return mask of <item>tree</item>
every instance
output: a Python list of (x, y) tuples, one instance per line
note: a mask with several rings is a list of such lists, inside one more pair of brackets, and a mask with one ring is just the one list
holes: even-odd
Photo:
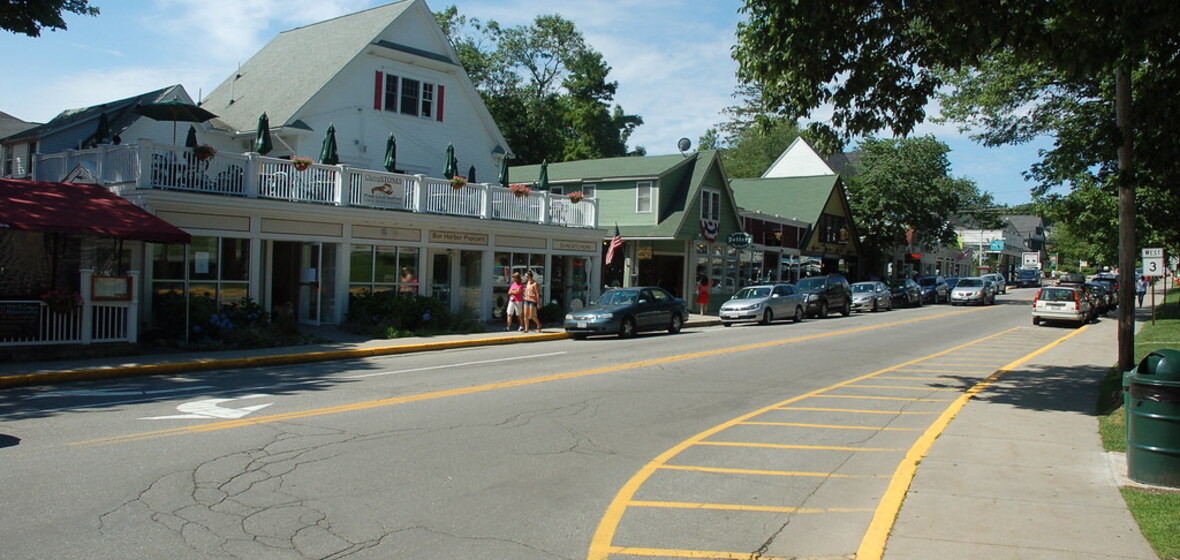
[(629, 154), (626, 143), (633, 131), (644, 122), (641, 117), (625, 113), (619, 105), (612, 105), (618, 82), (607, 81), (610, 69), (601, 55), (588, 45), (574, 24), (558, 15), (539, 15), (531, 25), (504, 28), (494, 21), (484, 22), (461, 15), (454, 6), (435, 15), (512, 149), (516, 164), (623, 156)]
[(67, 12), (91, 16), (99, 16), (99, 9), (88, 5), (89, 0), (5, 0), (0, 3), (0, 28), (15, 33), (23, 34), (32, 37), (39, 37), (42, 29), (61, 30), (67, 29), (62, 13)]
[(739, 103), (722, 110), (730, 119), (708, 130), (698, 141), (699, 150), (718, 149), (728, 176), (732, 178), (742, 178), (759, 177), (768, 169), (791, 143), (800, 136), (800, 129), (796, 121), (783, 118), (768, 112), (761, 106), (760, 89), (749, 85), (739, 86), (733, 97), (739, 98)]
[[(1071, 88), (1099, 75), (1114, 82), (1112, 126), (1102, 127), (1116, 151), (1100, 151), (1104, 161), (1117, 162), (1114, 179), (1119, 193), (1119, 247), (1120, 285), (1131, 286), (1135, 257), (1135, 183), (1140, 176), (1157, 176), (1154, 166), (1167, 164), (1154, 157), (1143, 160), (1144, 172), (1136, 176), (1133, 143), (1137, 130), (1144, 138), (1169, 138), (1176, 130), (1178, 102), (1159, 95), (1164, 106), (1153, 106), (1163, 117), (1146, 119), (1132, 110), (1132, 76), (1148, 71), (1156, 75), (1149, 89), (1175, 92), (1180, 84), (1180, 42), (1175, 41), (1174, 22), (1180, 20), (1180, 5), (1170, 0), (1125, 0), (1121, 2), (1095, 2), (1087, 0), (1045, 0), (997, 4), (988, 2), (918, 3), (887, 3), (871, 0), (843, 0), (839, 2), (788, 3), (775, 0), (746, 0), (747, 21), (740, 24), (734, 52), (742, 79), (763, 85), (766, 103), (787, 117), (802, 118), (826, 103), (834, 109), (830, 125), (812, 124), (813, 131), (834, 139), (844, 139), (887, 129), (904, 136), (926, 117), (925, 108), (938, 89), (948, 85), (941, 77), (946, 71), (968, 71), (986, 64), (989, 59), (1006, 55), (1052, 73)], [(1134, 329), (1132, 293), (1120, 292), (1119, 331), (1120, 368), (1127, 371), (1133, 364)]]
[(912, 239), (925, 244), (951, 244), (957, 239), (951, 218), (967, 210), (991, 206), (991, 196), (980, 192), (973, 181), (950, 176), (949, 147), (931, 136), (904, 139), (867, 139), (858, 146), (861, 156), (856, 172), (846, 178), (849, 202), (869, 261), (878, 263), (885, 251), (906, 241), (908, 229), (913, 231)]

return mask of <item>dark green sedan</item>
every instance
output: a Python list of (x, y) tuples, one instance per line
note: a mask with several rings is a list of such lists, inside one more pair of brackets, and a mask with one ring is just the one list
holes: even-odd
[(651, 286), (612, 289), (604, 293), (588, 307), (573, 311), (565, 316), (564, 329), (576, 339), (582, 339), (590, 335), (601, 335), (614, 334), (626, 339), (639, 332), (666, 330), (670, 333), (680, 332), (688, 315), (687, 303), (682, 299), (674, 296), (662, 288)]

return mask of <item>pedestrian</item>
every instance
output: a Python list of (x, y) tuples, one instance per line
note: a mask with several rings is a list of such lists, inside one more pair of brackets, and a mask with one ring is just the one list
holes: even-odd
[(512, 331), (513, 319), (514, 316), (519, 324), (517, 331), (523, 331), (524, 327), (523, 296), (524, 288), (520, 272), (512, 272), (512, 281), (508, 289), (508, 301), (506, 305), (506, 313), (507, 320), (506, 327), (506, 331)]
[(1146, 276), (1141, 276), (1138, 281), (1136, 287), (1136, 292), (1138, 300), (1138, 306), (1142, 307), (1145, 296), (1149, 286), (1149, 282)]
[(708, 309), (709, 289), (709, 279), (703, 275), (698, 278), (697, 294), (696, 301), (699, 314), (704, 315)]
[(416, 294), (418, 290), (417, 281), (413, 274), (408, 267), (402, 267), (399, 281), (400, 285), (399, 289), (402, 294), (411, 295)]
[(523, 316), (524, 324), (524, 328), (523, 332), (528, 333), (534, 321), (537, 327), (537, 332), (543, 332), (541, 323), (539, 319), (538, 313), (540, 298), (539, 284), (536, 282), (532, 271), (528, 271), (525, 275), (526, 280), (523, 291), (523, 296), (524, 311)]

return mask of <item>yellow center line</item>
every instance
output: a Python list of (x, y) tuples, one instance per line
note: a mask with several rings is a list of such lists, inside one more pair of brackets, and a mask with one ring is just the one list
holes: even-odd
[(716, 441), (699, 441), (694, 445), (709, 446), (742, 447), (781, 449), (810, 450), (869, 452), (891, 452), (900, 451), (900, 449), (886, 448), (853, 447), (849, 446), (830, 446), (795, 444), (783, 444), (756, 442), (738, 442)]
[(660, 469), (720, 474), (744, 474), (770, 476), (834, 478), (846, 479), (857, 478), (888, 478), (884, 475), (853, 475), (819, 472), (793, 471), (780, 471), (757, 469), (745, 469), (680, 465), (663, 465)]
[(947, 373), (970, 374), (977, 375), (990, 374), (992, 371), (980, 370), (960, 370), (938, 369), (926, 369), (906, 368), (904, 369), (897, 369), (893, 371), (920, 373)]
[(877, 414), (900, 415), (926, 415), (933, 414), (933, 412), (901, 411), (889, 411), (865, 409), (851, 409), (835, 408), (813, 407), (780, 407), (776, 410), (810, 411), (850, 413), (861, 414)]
[[(667, 558), (704, 559), (709, 560), (750, 560), (752, 556), (749, 552), (704, 551), (692, 550), (624, 547), (610, 547), (607, 554), (617, 554), (629, 556), (637, 556)], [(785, 558), (759, 555), (758, 560), (790, 560)]]
[(915, 380), (920, 381), (941, 380), (945, 380), (947, 376), (879, 376), (874, 378), (876, 380)]
[(916, 431), (916, 428), (904, 428), (886, 427), (864, 426), (840, 425), (833, 425), (802, 423), (784, 422), (755, 421), (742, 422), (741, 425), (752, 425), (813, 428), (826, 429), (860, 430), (877, 431)]

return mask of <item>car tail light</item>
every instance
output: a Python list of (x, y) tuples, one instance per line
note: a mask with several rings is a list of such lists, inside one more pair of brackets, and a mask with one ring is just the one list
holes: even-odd
[(1033, 304), (1035, 306), (1037, 302), (1041, 299), (1042, 291), (1043, 290), (1039, 289), (1034, 297)]
[(1074, 291), (1074, 302), (1077, 309), (1080, 309), (1080, 299), (1081, 297), (1080, 290), (1076, 290), (1078, 291)]

